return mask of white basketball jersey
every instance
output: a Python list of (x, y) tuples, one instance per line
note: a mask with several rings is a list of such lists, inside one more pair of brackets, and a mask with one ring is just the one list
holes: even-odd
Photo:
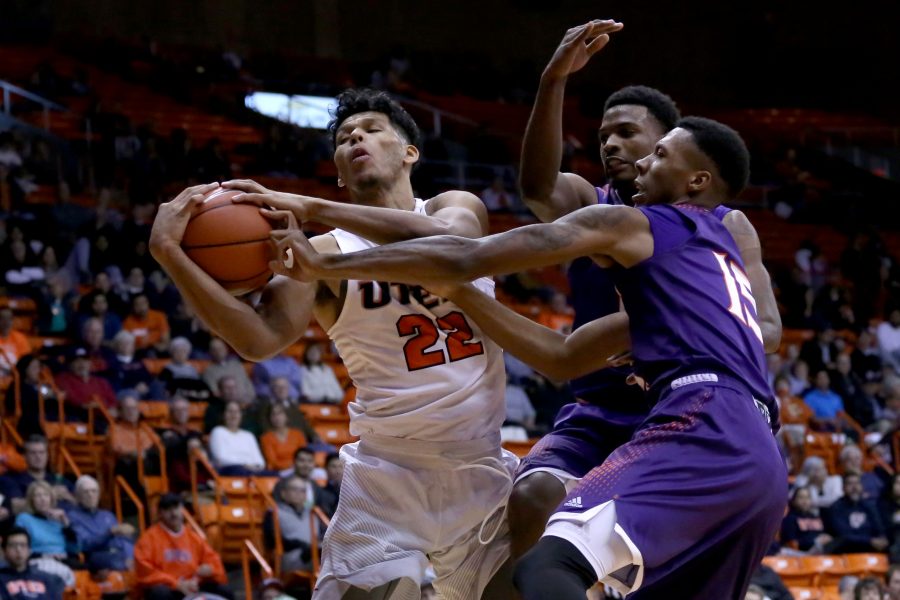
[[(387, 436), (432, 441), (462, 441), (497, 436), (505, 415), (505, 372), (501, 350), (453, 303), (431, 294), (419, 286), (372, 281), (348, 280), (344, 303), (338, 319), (328, 331), (338, 350), (357, 389), (356, 399), (349, 406), (351, 432), (356, 435), (371, 433)], [(344, 230), (331, 231), (343, 254), (372, 248), (379, 245)], [(494, 296), (494, 282), (489, 278), (481, 278), (474, 283), (484, 293)], [(425, 201), (416, 198), (415, 212), (425, 214)]]

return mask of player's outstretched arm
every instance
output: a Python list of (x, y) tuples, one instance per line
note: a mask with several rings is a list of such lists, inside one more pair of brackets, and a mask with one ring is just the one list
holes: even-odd
[(488, 214), (482, 202), (476, 195), (462, 191), (449, 191), (436, 196), (429, 202), (430, 214), (419, 214), (411, 211), (351, 204), (312, 197), (272, 191), (251, 180), (236, 180), (223, 183), (223, 187), (240, 190), (243, 194), (234, 199), (240, 202), (249, 202), (282, 210), (290, 210), (300, 223), (309, 221), (343, 229), (379, 244), (383, 244), (438, 235), (456, 235), (466, 237), (480, 237), (488, 232)]
[(523, 199), (531, 211), (543, 222), (551, 222), (560, 217), (597, 201), (596, 191), (593, 185), (576, 174), (558, 172), (563, 154), (563, 100), (568, 76), (586, 65), (592, 56), (609, 42), (609, 34), (621, 29), (623, 25), (612, 20), (596, 20), (568, 30), (542, 74), (534, 106), (525, 132), (520, 163), (520, 183)]
[(782, 324), (769, 274), (762, 262), (761, 244), (756, 230), (744, 213), (733, 209), (723, 218), (723, 223), (732, 235), (740, 252), (756, 305), (765, 351), (769, 353), (776, 352), (780, 344), (782, 332)]
[(321, 255), (316, 253), (300, 231), (290, 230), (275, 231), (272, 235), (282, 257), (286, 258), (288, 248), (293, 251), (293, 265), (289, 269), (278, 261), (272, 266), (276, 271), (304, 281), (320, 279), (375, 279), (401, 283), (464, 282), (488, 275), (510, 273), (565, 262), (581, 256), (594, 255), (607, 257), (627, 267), (650, 257), (653, 251), (653, 242), (647, 218), (638, 210), (623, 206), (596, 205), (581, 209), (553, 223), (527, 226), (479, 239), (471, 239), (454, 236), (439, 236), (397, 243), (359, 252), (340, 255)]
[(586, 324), (569, 335), (565, 335), (537, 323), (519, 314), (470, 285), (430, 287), (429, 291), (445, 296), (456, 304), (480, 327), (484, 334), (506, 350), (536, 370), (553, 379), (561, 381), (571, 379), (610, 366), (607, 359), (630, 348), (629, 321), (625, 312), (615, 313)]
[(160, 206), (150, 237), (150, 249), (153, 256), (171, 278), (187, 303), (203, 322), (243, 357), (250, 360), (260, 360), (275, 354), (295, 341), (307, 327), (315, 298), (316, 284), (306, 283), (283, 277), (276, 277), (265, 287), (257, 310), (232, 296), (204, 271), (186, 256), (180, 245), (190, 215), (206, 194), (215, 188), (217, 184), (187, 188), (173, 200)]

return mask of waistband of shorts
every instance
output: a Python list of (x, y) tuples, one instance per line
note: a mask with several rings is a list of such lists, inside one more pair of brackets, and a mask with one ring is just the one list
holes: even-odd
[(730, 388), (751, 399), (766, 421), (771, 425), (772, 419), (764, 399), (757, 398), (743, 381), (725, 374), (708, 371), (699, 371), (672, 380), (668, 380), (655, 384), (650, 388), (649, 393), (657, 402), (663, 394), (697, 384), (717, 386)]
[(385, 458), (399, 464), (412, 465), (427, 465), (433, 467), (445, 466), (451, 468), (486, 457), (499, 457), (501, 452), (501, 441), (499, 433), (480, 439), (456, 441), (435, 441), (393, 437), (372, 433), (365, 433), (360, 436), (359, 449), (365, 453)]

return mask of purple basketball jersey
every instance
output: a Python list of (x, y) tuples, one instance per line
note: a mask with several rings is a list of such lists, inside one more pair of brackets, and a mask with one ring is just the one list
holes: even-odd
[(777, 430), (778, 411), (765, 377), (765, 357), (755, 304), (740, 254), (732, 237), (716, 213), (693, 206), (658, 205), (639, 208), (649, 220), (654, 242), (654, 252), (652, 257), (629, 269), (615, 268), (613, 274), (630, 318), (631, 338), (636, 370), (651, 386), (651, 392), (656, 392), (676, 379), (702, 372), (720, 373), (742, 382), (753, 396), (767, 406), (773, 427)]

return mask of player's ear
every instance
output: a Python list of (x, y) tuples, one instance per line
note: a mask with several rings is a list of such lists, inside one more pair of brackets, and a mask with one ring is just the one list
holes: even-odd
[(408, 144), (406, 147), (404, 159), (403, 160), (404, 164), (410, 165), (410, 166), (418, 162), (420, 155), (418, 148), (414, 145)]
[(345, 184), (341, 176), (339, 175), (337, 179), (337, 184), (339, 188), (341, 188), (345, 187)]
[(689, 193), (698, 193), (707, 190), (712, 184), (712, 174), (708, 171), (702, 170), (700, 171), (695, 171), (691, 176), (688, 183), (688, 189)]

